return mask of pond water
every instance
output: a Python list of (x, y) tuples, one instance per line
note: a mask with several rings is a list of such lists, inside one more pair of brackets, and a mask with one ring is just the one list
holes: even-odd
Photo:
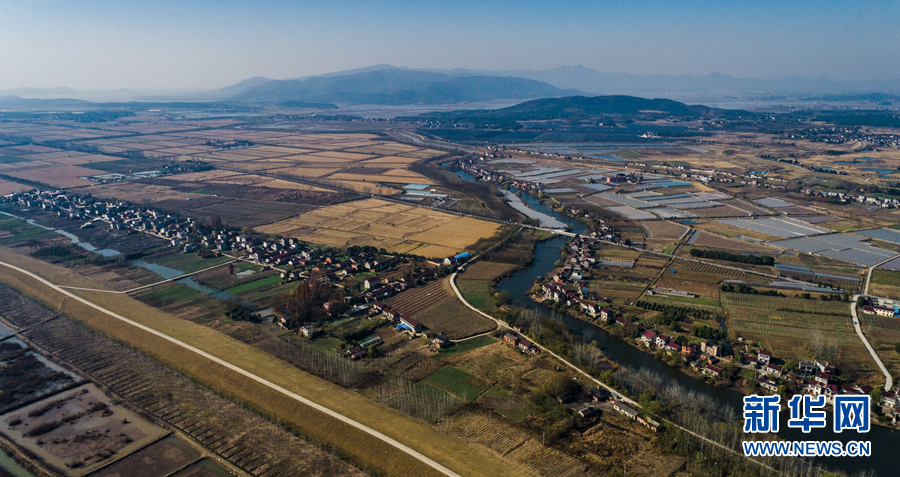
[(98, 249), (89, 243), (83, 242), (75, 235), (66, 231), (46, 226), (36, 223), (34, 219), (28, 219), (4, 212), (0, 212), (2, 214), (24, 220), (29, 224), (35, 226), (48, 230), (53, 231), (68, 238), (72, 244), (76, 245), (84, 249), (101, 255), (105, 257), (120, 255), (120, 252), (110, 249)]
[[(219, 291), (203, 285), (195, 281), (192, 277), (188, 276), (174, 281), (196, 290), (205, 293), (214, 298), (235, 302), (238, 302), (251, 309), (257, 309), (256, 305), (238, 298), (230, 294), (223, 291)], [(171, 279), (185, 275), (183, 271), (169, 267), (141, 260), (134, 260), (130, 262), (131, 265), (147, 269), (157, 274), (164, 279)]]
[(34, 477), (34, 475), (24, 468), (8, 455), (0, 449), (0, 468), (14, 477)]

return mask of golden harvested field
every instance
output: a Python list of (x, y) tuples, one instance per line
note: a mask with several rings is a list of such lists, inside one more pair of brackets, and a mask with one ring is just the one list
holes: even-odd
[(188, 182), (193, 182), (198, 183), (198, 186), (203, 183), (218, 184), (231, 184), (282, 189), (314, 191), (320, 191), (324, 192), (329, 190), (304, 184), (252, 174), (237, 172), (218, 170), (212, 170), (197, 173), (193, 173), (169, 176), (162, 178), (167, 181)]
[(17, 178), (40, 183), (59, 188), (70, 188), (92, 185), (96, 183), (78, 177), (87, 176), (102, 175), (107, 173), (103, 171), (94, 170), (76, 166), (53, 166), (41, 168), (6, 172), (8, 175)]
[(398, 189), (380, 185), (378, 183), (370, 182), (363, 182), (339, 180), (334, 180), (335, 185), (358, 192), (369, 194), (390, 195), (397, 193)]
[(374, 159), (370, 159), (362, 162), (369, 164), (396, 163), (403, 164), (408, 164), (413, 163), (419, 160), (418, 158), (414, 158), (398, 156), (388, 156)]
[(275, 169), (271, 169), (272, 165), (269, 165), (267, 172), (275, 174), (284, 174), (311, 177), (321, 177), (335, 172), (341, 169), (330, 168), (308, 167), (283, 167)]
[(500, 226), (494, 223), (376, 199), (368, 199), (328, 206), (258, 228), (260, 233), (286, 234), (314, 242), (332, 245), (363, 244), (386, 248), (390, 252), (409, 247), (439, 246), (440, 248), (429, 247), (415, 253), (431, 257), (442, 258), (459, 251), (481, 238), (493, 235)]
[[(125, 295), (85, 291), (82, 296), (96, 304), (189, 344), (377, 430), (412, 447), (462, 475), (508, 476), (519, 475), (499, 458), (436, 430), (425, 423), (376, 405), (358, 394), (305, 373), (259, 350), (204, 326), (180, 319), (150, 307)], [(315, 441), (322, 442), (361, 466), (379, 474), (394, 475), (438, 476), (436, 471), (386, 443), (240, 374), (172, 343), (69, 298), (62, 309), (68, 316), (125, 344), (154, 357), (210, 388), (238, 399), (250, 407), (260, 409)], [(60, 293), (16, 271), (0, 265), (0, 280), (59, 310), (63, 299)], [(99, 285), (58, 267), (0, 250), (0, 260), (11, 261), (24, 268), (35, 271), (58, 284), (76, 283), (95, 288)]]
[(355, 161), (359, 161), (371, 158), (375, 156), (355, 153), (349, 153), (328, 151), (326, 152), (319, 152), (308, 154), (311, 156), (333, 159)]
[(51, 159), (46, 159), (50, 162), (60, 165), (81, 165), (102, 162), (118, 161), (122, 158), (111, 156), (86, 154), (74, 155), (78, 153), (73, 153), (72, 156), (63, 158)]

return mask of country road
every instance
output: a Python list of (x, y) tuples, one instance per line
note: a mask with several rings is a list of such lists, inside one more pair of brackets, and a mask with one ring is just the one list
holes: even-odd
[(1, 265), (20, 272), (66, 296), (103, 313), (164, 339), (178, 346), (188, 350), (270, 388), (291, 398), (356, 428), (393, 446), (440, 472), (448, 476), (457, 477), (461, 476), (428, 457), (398, 441), (360, 423), (286, 389), (219, 358), (154, 329), (129, 319), (95, 304), (60, 287), (29, 271), (1, 261)]
[(850, 309), (852, 316), (854, 325), (856, 332), (878, 366), (884, 375), (886, 380), (884, 387), (885, 392), (886, 391), (892, 390), (892, 377), (878, 356), (866, 337), (861, 328), (860, 321), (857, 314), (857, 301), (860, 295), (854, 294), (850, 304)]
[[(621, 394), (611, 387), (600, 381), (545, 347), (537, 343), (532, 341), (532, 344), (569, 367), (578, 374), (582, 375), (597, 385), (605, 389), (620, 401), (625, 402), (634, 407), (639, 409), (642, 407), (637, 402)], [(483, 316), (497, 323), (500, 330), (508, 329), (513, 330), (510, 326), (504, 322), (495, 318), (494, 317), (479, 310), (467, 302), (455, 284), (455, 280), (458, 272), (454, 272), (450, 277), (450, 281), (451, 287), (459, 300), (470, 309)], [(700, 439), (708, 443), (733, 453), (738, 453), (737, 451), (712, 440), (704, 436), (680, 426), (669, 420), (661, 419), (671, 425), (678, 428), (684, 432)], [(763, 463), (749, 457), (744, 456), (749, 460), (761, 466), (774, 471), (775, 469)]]

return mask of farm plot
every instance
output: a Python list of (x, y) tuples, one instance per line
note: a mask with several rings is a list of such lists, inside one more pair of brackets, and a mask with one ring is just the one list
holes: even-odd
[(832, 231), (802, 221), (797, 219), (787, 218), (759, 218), (757, 219), (727, 219), (717, 220), (718, 223), (748, 230), (784, 238), (804, 237), (807, 236), (831, 233)]
[(182, 440), (176, 437), (169, 437), (151, 445), (135, 454), (103, 469), (94, 475), (98, 477), (117, 477), (126, 475), (130, 477), (164, 477), (192, 462), (200, 456), (200, 452), (193, 448)]
[(96, 183), (79, 177), (88, 177), (96, 175), (102, 175), (106, 172), (75, 166), (68, 166), (60, 165), (26, 170), (12, 171), (6, 172), (7, 175), (28, 181), (35, 182), (58, 188), (72, 188), (92, 185)]
[(473, 401), (490, 386), (484, 381), (466, 372), (456, 368), (448, 366), (441, 369), (431, 374), (421, 381), (423, 383), (446, 392), (454, 396), (467, 402)]
[(543, 446), (540, 441), (521, 429), (501, 419), (491, 417), (475, 411), (464, 410), (457, 413), (438, 424), (444, 431), (465, 439), (469, 442), (488, 449), (493, 453), (503, 456), (528, 470), (538, 475), (566, 476), (583, 474), (583, 465), (573, 458), (555, 449)]
[(8, 245), (45, 238), (49, 236), (56, 236), (52, 231), (33, 225), (29, 224), (24, 220), (4, 215), (0, 215), (0, 245)]
[(245, 199), (235, 199), (230, 201), (193, 209), (191, 214), (200, 217), (213, 217), (217, 216), (221, 217), (224, 223), (234, 227), (252, 227), (262, 224), (272, 223), (285, 218), (315, 209), (315, 206), (251, 200)]
[(362, 475), (358, 471), (334, 456), (284, 430), (241, 406), (232, 403), (204, 388), (187, 377), (132, 349), (100, 336), (65, 319), (49, 322), (28, 332), (28, 338), (61, 358), (89, 372), (116, 393), (153, 415), (181, 430), (201, 444), (222, 456), (252, 475), (260, 475), (277, 468), (290, 475), (305, 475), (316, 469), (328, 468), (339, 474)]
[(730, 239), (715, 235), (711, 233), (697, 230), (688, 242), (688, 244), (700, 247), (716, 248), (749, 252), (768, 253), (777, 252), (777, 250), (756, 244)]
[(394, 309), (415, 319), (431, 330), (442, 334), (451, 339), (457, 339), (492, 330), (497, 326), (490, 320), (479, 315), (463, 305), (449, 287), (448, 278), (440, 281), (435, 281), (424, 287), (417, 287), (385, 300), (386, 304)]
[(878, 355), (882, 360), (893, 376), (894, 375), (900, 374), (900, 354), (897, 353), (895, 347), (900, 341), (900, 320), (892, 317), (883, 317), (862, 313), (858, 313), (859, 317), (867, 337)]
[(257, 228), (258, 232), (300, 237), (311, 242), (337, 246), (360, 245), (371, 245), (392, 251), (412, 252), (442, 258), (455, 253), (481, 238), (493, 235), (499, 227), (498, 224), (405, 205), (392, 203), (376, 199), (367, 199), (328, 206), (271, 224)]
[(882, 296), (894, 299), (900, 299), (900, 271), (896, 271), (875, 269), (872, 274), (869, 291), (876, 296)]
[(666, 221), (651, 221), (649, 222), (641, 222), (640, 224), (647, 232), (647, 238), (652, 239), (659, 239), (676, 240), (680, 238), (687, 229), (684, 225)]
[(5, 364), (0, 379), (0, 413), (38, 399), (43, 396), (82, 381), (81, 377), (71, 373), (52, 363), (42, 356), (26, 348), (26, 344), (17, 338), (13, 338), (0, 343), (0, 360)]
[(167, 431), (148, 422), (135, 413), (115, 404), (95, 386), (90, 383), (53, 396), (1, 416), (0, 421), (9, 427), (7, 431), (16, 442), (55, 467), (69, 469), (70, 475), (84, 475), (103, 465), (113, 456), (120, 458), (165, 435)]
[(867, 365), (871, 369), (877, 369), (854, 330), (847, 303), (840, 301), (826, 301), (799, 299), (795, 297), (778, 297), (731, 293), (722, 293), (721, 298), (723, 306), (729, 314), (729, 323), (731, 328), (746, 340), (749, 338), (761, 341), (778, 356), (784, 360), (809, 354), (804, 348), (820, 334), (825, 342), (842, 346), (846, 351), (843, 356), (851, 358), (854, 363)]
[(457, 287), (463, 295), (467, 302), (479, 309), (485, 311), (493, 308), (493, 303), (490, 296), (490, 291), (491, 281), (487, 280), (457, 279)]
[(0, 196), (4, 196), (9, 194), (23, 192), (28, 190), (32, 188), (32, 187), (17, 183), (0, 179)]
[(450, 292), (442, 281), (436, 280), (423, 287), (416, 287), (389, 298), (385, 300), (385, 304), (402, 313), (411, 316), (427, 309), (442, 301), (450, 296)]
[(479, 261), (469, 267), (464, 273), (459, 276), (461, 279), (482, 280), (493, 280), (506, 274), (518, 268), (516, 265), (495, 262)]

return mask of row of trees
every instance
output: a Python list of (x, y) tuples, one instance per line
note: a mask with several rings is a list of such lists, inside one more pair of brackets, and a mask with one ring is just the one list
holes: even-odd
[(723, 251), (704, 250), (693, 248), (689, 252), (692, 257), (703, 258), (714, 260), (727, 261), (740, 263), (762, 265), (771, 266), (775, 264), (775, 259), (770, 256), (747, 255), (739, 254), (735, 254)]

